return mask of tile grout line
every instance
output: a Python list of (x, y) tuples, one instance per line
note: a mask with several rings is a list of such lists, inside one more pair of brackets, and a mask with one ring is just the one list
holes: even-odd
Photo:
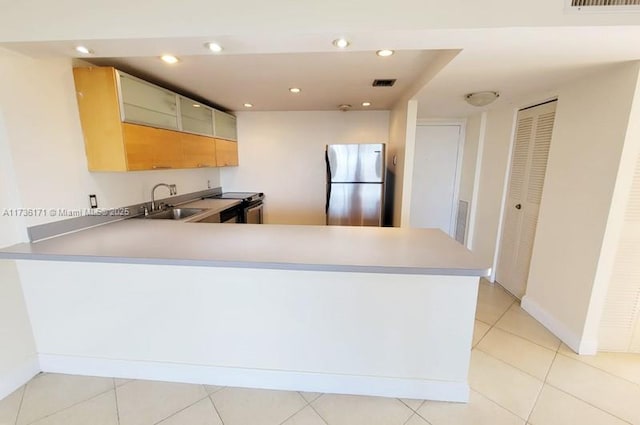
[(515, 299), (511, 301), (511, 302), (505, 310), (498, 318), (490, 327), (485, 333), (472, 348), (472, 349), (478, 346), (481, 342), (486, 336), (496, 325), (506, 314), (510, 309), (513, 304), (515, 303)]
[(113, 386), (116, 409), (116, 412), (117, 424), (120, 425), (120, 417), (118, 401), (117, 388), (116, 383), (116, 379), (114, 378), (112, 378), (113, 382)]
[(22, 387), (23, 389), (20, 401), (16, 415), (14, 423), (14, 425), (17, 425), (19, 416), (21, 411), (24, 399), (27, 389), (29, 382), (28, 382)]
[(579, 397), (567, 391), (562, 389), (551, 383), (545, 382), (545, 384), (552, 388), (578, 400), (594, 408), (623, 422), (627, 424), (633, 425), (634, 424), (620, 417), (615, 414), (601, 408), (595, 405), (590, 402)]
[(418, 411), (426, 401), (427, 400), (421, 400), (421, 402), (419, 406), (415, 409), (414, 409), (406, 403), (399, 398), (395, 398), (399, 401), (404, 405), (414, 412), (417, 413), (417, 409)]
[[(545, 382), (541, 379), (542, 378), (537, 377), (526, 371), (521, 369), (517, 366), (511, 364), (501, 359), (496, 357), (480, 348), (475, 348), (475, 349), (496, 360), (505, 365), (517, 370), (518, 371), (534, 379), (543, 383)], [(553, 361), (553, 359), (551, 363), (552, 365)], [(549, 369), (550, 371), (550, 366)]]
[[(224, 421), (222, 417), (211, 396), (213, 393), (212, 394), (208, 394), (208, 397), (213, 407), (216, 414), (220, 420), (220, 422), (224, 425)], [(218, 390), (221, 391), (223, 390)], [(227, 388), (226, 386), (225, 388)], [(217, 390), (216, 392), (218, 392)]]
[(406, 425), (410, 420), (416, 416), (420, 418), (425, 421), (428, 425), (432, 425), (431, 422), (430, 422), (420, 415), (415, 411), (414, 411), (412, 415), (411, 414), (405, 422), (403, 422), (403, 425)]
[[(545, 384), (576, 399), (581, 401), (590, 406), (594, 408), (612, 416), (626, 423), (631, 423), (626, 420), (609, 411), (597, 406), (590, 402), (581, 398), (576, 395), (569, 392), (563, 389), (548, 381), (548, 376), (550, 375), (551, 369), (556, 360), (558, 354), (566, 358), (571, 359), (570, 357), (564, 355), (558, 351), (550, 368), (545, 379)], [(608, 374), (612, 377), (625, 380), (623, 379), (611, 374)], [(607, 373), (609, 373), (598, 368), (592, 367), (597, 370)], [(585, 363), (579, 362), (587, 366), (591, 366)]]
[[(311, 408), (326, 425), (329, 425), (328, 421), (322, 416), (311, 402), (310, 404), (309, 402), (309, 407), (311, 407)], [(312, 402), (314, 402), (318, 400), (326, 394), (324, 393), (323, 393)]]
[(498, 329), (511, 335), (516, 336), (531, 343), (548, 350), (557, 352), (561, 346), (562, 342), (559, 338), (555, 337), (555, 335), (551, 334), (552, 335), (559, 341), (558, 347), (554, 349), (550, 348), (530, 339), (523, 336), (517, 334), (517, 333), (498, 327), (495, 328)]
[[(616, 375), (611, 372), (599, 367), (595, 366), (583, 361), (579, 358), (575, 358), (558, 351), (558, 354), (568, 359), (577, 361), (583, 365), (587, 366), (602, 372), (610, 376), (615, 378), (620, 379), (626, 382), (631, 383), (637, 386), (640, 386), (640, 383), (633, 381), (621, 376)], [(576, 354), (578, 357), (582, 355)]]
[(291, 392), (296, 394), (302, 399), (305, 404), (299, 409), (284, 419), (279, 425), (283, 424), (306, 408), (310, 403), (311, 402), (307, 401), (305, 397), (303, 397), (300, 391), (291, 391)]
[(173, 413), (161, 419), (152, 425), (156, 425), (178, 414), (191, 407), (205, 399), (209, 397), (208, 393), (207, 392), (205, 388), (200, 384), (207, 395), (204, 397), (199, 399), (185, 407), (176, 411)]
[(558, 348), (555, 355), (550, 367), (545, 377), (544, 384), (549, 386), (559, 391), (585, 403), (586, 404), (594, 408), (612, 416), (626, 423), (631, 424), (631, 423), (621, 418), (616, 415), (593, 404), (586, 400), (584, 400), (576, 395), (564, 390), (549, 382), (548, 379), (553, 365), (557, 359), (558, 355), (562, 356), (569, 359), (575, 360), (585, 365), (609, 374), (612, 377), (621, 379), (626, 380), (623, 378), (621, 378), (606, 371), (583, 362), (578, 359), (574, 359), (560, 352), (560, 348), (562, 347), (562, 342)]
[(536, 399), (526, 420), (527, 425), (530, 421), (532, 415), (540, 399), (541, 394), (547, 382), (547, 379), (550, 373), (554, 363), (558, 355), (558, 351), (556, 351), (543, 380), (543, 384), (540, 389), (536, 397)]
[(67, 410), (77, 406), (85, 402), (92, 400), (105, 394), (109, 392), (109, 391), (113, 391), (113, 389), (109, 389), (109, 390), (104, 391), (86, 399), (77, 402), (71, 405), (41, 417), (33, 421), (27, 423), (22, 425), (29, 425), (42, 420), (43, 419), (47, 418), (56, 414)]

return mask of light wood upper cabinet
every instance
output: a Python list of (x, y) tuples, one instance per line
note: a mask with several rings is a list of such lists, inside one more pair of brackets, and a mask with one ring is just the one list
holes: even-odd
[(216, 140), (212, 138), (191, 134), (182, 133), (180, 136), (184, 160), (183, 167), (188, 168), (217, 167), (216, 152)]
[(216, 139), (216, 151), (217, 165), (218, 167), (227, 166), (238, 166), (238, 157), (237, 142), (229, 141), (228, 140)]
[(123, 123), (123, 131), (126, 155), (126, 159), (129, 171), (161, 169), (184, 168), (181, 133), (139, 125)]
[[(213, 167), (218, 166), (216, 140), (212, 136), (214, 132), (214, 110), (189, 99), (120, 72), (110, 67), (74, 68), (74, 77), (89, 171), (126, 171), (180, 168)], [(237, 165), (237, 146), (234, 142), (235, 147), (221, 147), (225, 165)], [(228, 129), (228, 122), (223, 127), (227, 136), (235, 135), (235, 129)], [(232, 155), (235, 149), (235, 161)], [(206, 135), (188, 134), (187, 132)]]

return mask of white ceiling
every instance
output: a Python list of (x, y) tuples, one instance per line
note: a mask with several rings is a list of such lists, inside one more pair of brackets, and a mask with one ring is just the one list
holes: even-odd
[[(83, 43), (95, 50), (93, 60), (119, 64), (178, 87), (231, 110), (239, 110), (245, 101), (255, 104), (254, 110), (291, 110), (332, 109), (344, 102), (358, 106), (362, 100), (372, 100), (374, 108), (386, 108), (410, 86), (419, 102), (419, 118), (463, 117), (481, 110), (465, 104), (463, 95), (472, 91), (495, 90), (502, 94), (498, 101), (486, 108), (527, 103), (552, 96), (560, 85), (605, 66), (624, 61), (640, 60), (640, 13), (578, 13), (566, 11), (562, 0), (470, 2), (466, 0), (397, 0), (392, 4), (376, 0), (301, 2), (282, 0), (215, 3), (207, 0), (160, 1), (151, 9), (143, 2), (112, 0), (50, 2), (43, 0), (24, 2), (7, 2), (0, 17), (0, 46), (34, 57), (75, 57), (74, 44)], [(398, 85), (389, 91), (368, 87), (372, 78), (398, 78)], [(180, 55), (182, 62), (171, 68), (156, 61), (163, 52)], [(339, 52), (330, 42), (342, 34), (353, 41), (347, 52)], [(205, 50), (203, 43), (216, 40), (226, 48), (218, 57)], [(377, 58), (372, 52), (382, 48), (394, 48), (398, 53), (389, 59)], [(292, 85), (302, 85), (303, 92), (295, 97), (285, 90)]]
[[(177, 90), (212, 102), (225, 109), (236, 111), (245, 109), (242, 104), (249, 103), (255, 105), (251, 110), (263, 111), (272, 110), (337, 110), (340, 104), (349, 104), (353, 106), (352, 110), (388, 110), (413, 84), (438, 53), (430, 51), (406, 50), (389, 57), (378, 57), (374, 51), (352, 52), (239, 55), (211, 55), (185, 56), (176, 65), (167, 65), (156, 57), (134, 57), (89, 59), (95, 65), (110, 65)], [(372, 81), (376, 79), (398, 79), (393, 87), (372, 87)], [(288, 91), (291, 86), (301, 88), (301, 93), (293, 94)], [(370, 108), (360, 105), (365, 101), (371, 102)]]

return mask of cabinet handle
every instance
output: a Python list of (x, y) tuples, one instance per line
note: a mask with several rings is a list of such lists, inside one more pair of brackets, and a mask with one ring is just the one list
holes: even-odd
[(171, 166), (159, 165), (153, 165), (152, 168), (155, 169), (169, 169), (173, 168)]

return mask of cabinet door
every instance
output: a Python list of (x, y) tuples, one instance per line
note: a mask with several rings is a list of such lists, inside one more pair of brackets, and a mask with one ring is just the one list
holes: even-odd
[(238, 166), (238, 156), (237, 143), (232, 141), (216, 139), (215, 142), (216, 150), (217, 166)]
[(208, 137), (182, 133), (181, 137), (183, 160), (182, 167), (188, 168), (217, 167), (216, 156), (215, 139)]
[(177, 105), (176, 94), (169, 91), (119, 72), (120, 87), (123, 110), (123, 121), (170, 129), (178, 129)]
[(215, 130), (215, 137), (230, 140), (237, 140), (236, 117), (232, 115), (216, 110), (214, 110)]
[(200, 103), (184, 97), (180, 97), (180, 104), (182, 131), (209, 136), (213, 136), (213, 110)]
[(128, 171), (161, 169), (182, 168), (182, 147), (180, 137), (180, 133), (172, 131), (132, 124), (124, 123), (123, 128), (127, 161), (127, 167)]

